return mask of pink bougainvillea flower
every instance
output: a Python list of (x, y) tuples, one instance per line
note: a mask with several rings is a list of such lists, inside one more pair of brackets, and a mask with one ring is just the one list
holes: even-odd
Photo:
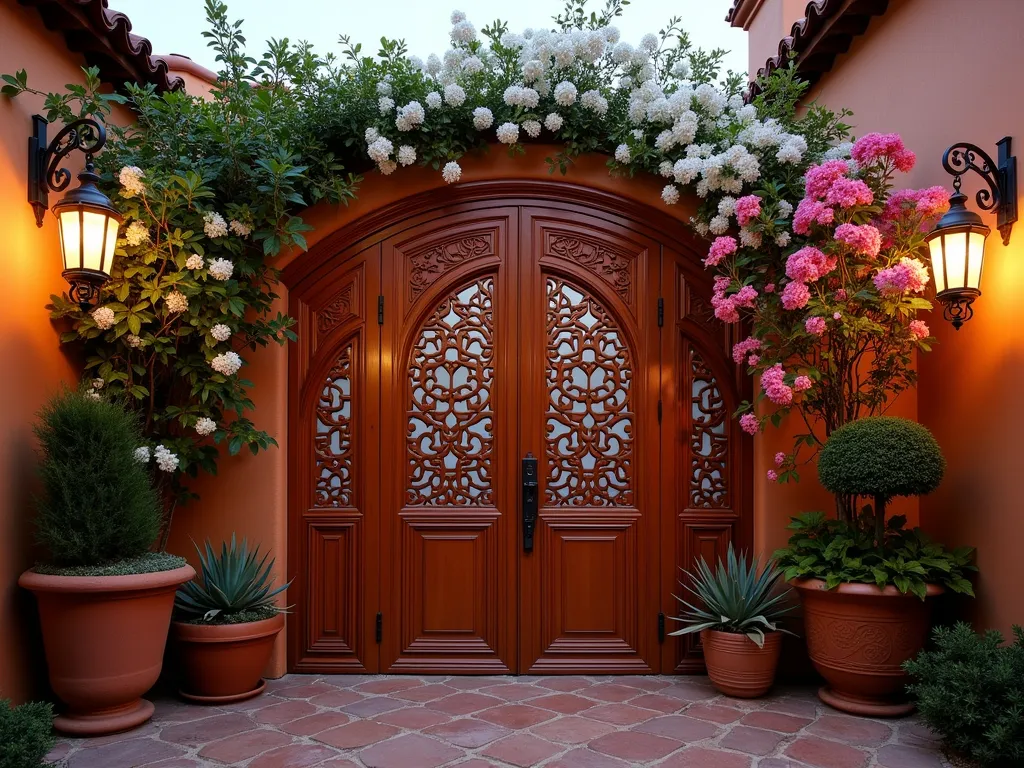
[(875, 227), (869, 224), (859, 225), (844, 223), (835, 229), (835, 239), (851, 246), (859, 253), (873, 258), (878, 255), (881, 245), (882, 239), (880, 231)]
[(912, 336), (918, 340), (926, 338), (930, 335), (930, 329), (924, 321), (918, 320), (914, 320), (909, 323), (909, 329)]
[(833, 319), (835, 320), (839, 320), (843, 317), (842, 316), (841, 312), (837, 311), (833, 313)]
[(827, 191), (825, 198), (826, 204), (847, 208), (857, 205), (870, 205), (874, 200), (873, 194), (865, 182), (858, 179), (841, 178), (836, 180)]
[(793, 388), (797, 391), (804, 391), (811, 388), (812, 382), (810, 378), (805, 375), (795, 377)]
[(795, 281), (787, 284), (784, 289), (781, 296), (783, 307), (788, 310), (793, 310), (800, 309), (807, 305), (810, 298), (810, 291), (806, 284), (802, 282)]
[(744, 340), (734, 345), (732, 351), (732, 357), (735, 363), (742, 364), (750, 353), (761, 348), (761, 341), (752, 337), (749, 337)]
[(847, 176), (849, 169), (846, 160), (834, 159), (817, 166), (813, 166), (808, 169), (805, 176), (805, 194), (808, 199), (820, 199), (824, 198), (828, 190), (836, 180)]
[(727, 236), (720, 236), (714, 240), (709, 250), (708, 256), (703, 260), (706, 267), (717, 266), (723, 259), (737, 251), (738, 244), (734, 237)]
[[(913, 189), (903, 189), (894, 191), (887, 200), (881, 217), (884, 222), (893, 222), (912, 212), (917, 214), (926, 220), (934, 219), (946, 212), (949, 207), (948, 192), (943, 186), (935, 186), (917, 190)], [(925, 223), (924, 227), (929, 227), (930, 223)]]
[(789, 256), (786, 263), (786, 273), (792, 280), (800, 282), (813, 282), (837, 268), (836, 258), (828, 256), (820, 250), (812, 246), (805, 246)]
[(761, 378), (762, 389), (770, 400), (777, 405), (788, 405), (792, 402), (793, 396), (793, 389), (784, 383), (785, 372), (781, 364), (776, 364), (763, 372)]
[(775, 287), (776, 287), (774, 283), (767, 283), (764, 287), (764, 292), (770, 294), (775, 292)]
[(805, 328), (808, 333), (818, 336), (822, 335), (825, 333), (827, 326), (825, 319), (819, 316), (813, 316), (806, 319), (805, 324)]
[(756, 290), (750, 285), (744, 285), (732, 298), (738, 307), (749, 308), (753, 308), (756, 299), (758, 295)]
[(749, 195), (737, 199), (735, 205), (735, 212), (738, 222), (741, 227), (747, 226), (750, 222), (761, 214), (761, 203), (760, 198), (756, 195)]
[(752, 367), (757, 365), (760, 360), (760, 356), (756, 355), (750, 355), (748, 359), (748, 365)]
[(846, 301), (848, 297), (847, 291), (841, 288), (836, 290), (834, 295), (837, 301)]
[(767, 480), (774, 482), (778, 480), (778, 475), (776, 471), (769, 469), (766, 474)]
[(880, 270), (873, 279), (874, 284), (882, 295), (894, 295), (906, 292), (922, 292), (930, 279), (927, 267), (919, 260), (908, 257), (902, 257), (898, 263), (888, 268)]
[(857, 140), (851, 150), (851, 156), (860, 166), (866, 166), (882, 159), (891, 160), (896, 169), (902, 172), (909, 172), (917, 161), (914, 153), (906, 148), (899, 134), (893, 133), (889, 134), (869, 133)]
[(793, 218), (793, 233), (804, 235), (809, 233), (811, 225), (815, 223), (823, 225), (831, 224), (834, 219), (834, 210), (821, 202), (805, 197), (798, 205)]
[(739, 418), (740, 425), (744, 432), (752, 435), (757, 434), (760, 430), (760, 423), (757, 417), (752, 413), (745, 413)]
[(777, 452), (774, 457), (774, 462), (776, 467), (781, 467), (784, 463), (786, 458), (786, 454), (782, 452)]

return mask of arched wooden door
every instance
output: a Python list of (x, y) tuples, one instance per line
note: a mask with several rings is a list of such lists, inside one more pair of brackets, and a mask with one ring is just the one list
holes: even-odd
[[(552, 184), (540, 194), (464, 201), (390, 222), (317, 269), (308, 269), (292, 286), (292, 306), (300, 321), (300, 347), (293, 356), (291, 468), (291, 558), (296, 612), (289, 626), (293, 670), (443, 673), (647, 673), (699, 666), (699, 647), (663, 637), (678, 571), (697, 554), (718, 555), (729, 540), (750, 541), (743, 449), (726, 418), (736, 399), (722, 328), (695, 313), (696, 297), (708, 288), (693, 259), (666, 248), (665, 234), (611, 208), (612, 200), (567, 201), (568, 186)], [(677, 404), (664, 407), (667, 391)]]

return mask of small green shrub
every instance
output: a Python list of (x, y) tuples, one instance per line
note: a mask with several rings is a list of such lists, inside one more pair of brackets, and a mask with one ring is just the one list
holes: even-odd
[(51, 704), (43, 702), (32, 702), (13, 707), (7, 699), (0, 699), (0, 768), (32, 768), (43, 765), (43, 759), (55, 744), (52, 728), (53, 713)]
[(699, 599), (702, 607), (697, 607), (680, 598), (675, 598), (688, 609), (682, 616), (673, 618), (686, 624), (684, 628), (670, 633), (674, 636), (700, 632), (705, 629), (745, 634), (760, 647), (764, 647), (764, 630), (779, 631), (778, 619), (794, 607), (785, 603), (791, 589), (773, 596), (773, 589), (783, 573), (770, 562), (762, 571), (757, 557), (751, 563), (745, 554), (738, 555), (730, 543), (725, 564), (719, 559), (717, 568), (714, 572), (703, 558), (698, 562), (696, 573), (687, 573), (694, 586), (682, 584), (690, 593)]
[(280, 611), (274, 603), (275, 596), (286, 589), (288, 584), (272, 589), (271, 573), (275, 560), (267, 563), (268, 553), (259, 558), (259, 546), (250, 553), (246, 539), (238, 546), (234, 533), (230, 545), (223, 543), (219, 554), (215, 552), (209, 541), (205, 542), (205, 552), (197, 547), (201, 563), (201, 571), (194, 580), (185, 584), (178, 590), (175, 600), (175, 613), (178, 620), (198, 622), (238, 623), (269, 618)]
[(914, 680), (906, 688), (916, 701), (920, 714), (930, 729), (941, 735), (949, 748), (986, 766), (1005, 768), (1024, 765), (1024, 628), (1014, 626), (1015, 643), (1003, 646), (1003, 636), (996, 630), (977, 635), (967, 623), (959, 623), (954, 628), (938, 627), (933, 631), (934, 650), (922, 651), (916, 658), (905, 663), (904, 667)]
[(133, 451), (143, 443), (137, 418), (116, 404), (92, 398), (82, 393), (65, 390), (51, 399), (41, 411), (35, 430), (42, 452), (40, 467), (44, 493), (38, 501), (37, 539), (47, 552), (46, 563), (60, 567), (93, 566), (141, 556), (148, 550), (158, 535), (161, 521), (161, 504), (146, 467), (137, 461)]

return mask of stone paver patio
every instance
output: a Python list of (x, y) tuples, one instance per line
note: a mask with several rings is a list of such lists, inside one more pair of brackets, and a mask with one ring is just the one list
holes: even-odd
[(103, 738), (62, 740), (50, 756), (72, 768), (180, 768), (233, 765), (255, 768), (412, 768), (505, 766), (559, 768), (617, 768), (640, 765), (667, 768), (872, 768), (933, 768), (947, 765), (933, 737), (915, 718), (887, 721), (848, 717), (820, 703), (810, 688), (779, 688), (767, 699), (748, 701), (720, 696), (703, 677), (506, 677), (290, 676), (269, 682), (264, 696), (224, 707), (202, 707), (171, 699), (155, 699), (157, 713), (151, 722), (132, 732)]

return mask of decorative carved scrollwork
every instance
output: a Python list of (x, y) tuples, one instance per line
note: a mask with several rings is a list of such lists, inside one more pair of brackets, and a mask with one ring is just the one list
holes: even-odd
[(551, 506), (632, 506), (634, 502), (633, 476), (634, 416), (631, 409), (632, 362), (625, 338), (610, 313), (590, 296), (563, 280), (548, 277), (547, 363), (548, 399), (545, 448), (548, 466), (546, 501)]
[(318, 312), (316, 320), (318, 333), (325, 334), (341, 324), (348, 319), (355, 316), (352, 306), (353, 296), (353, 283), (348, 283), (329, 303)]
[(729, 447), (729, 414), (715, 378), (695, 349), (690, 347), (689, 356), (691, 407), (691, 453), (690, 504), (692, 508), (727, 508), (729, 504), (728, 471)]
[(351, 374), (353, 347), (350, 343), (342, 351), (326, 377), (316, 405), (314, 446), (315, 458), (315, 505), (323, 507), (354, 507), (352, 477), (353, 455), (352, 422), (352, 408), (353, 398)]
[(474, 235), (437, 245), (423, 252), (413, 255), (410, 259), (410, 302), (414, 300), (443, 274), (451, 268), (471, 259), (495, 254), (491, 233)]
[(491, 481), (493, 434), (492, 392), (494, 365), (492, 277), (484, 277), (455, 291), (444, 300), (426, 321), (413, 348), (410, 363), (410, 403), (407, 441), (409, 474), (406, 501), (409, 505), (491, 506), (494, 502)]
[(633, 257), (614, 251), (598, 243), (566, 235), (551, 235), (548, 241), (549, 254), (571, 261), (585, 267), (610, 285), (627, 302), (631, 301)]

